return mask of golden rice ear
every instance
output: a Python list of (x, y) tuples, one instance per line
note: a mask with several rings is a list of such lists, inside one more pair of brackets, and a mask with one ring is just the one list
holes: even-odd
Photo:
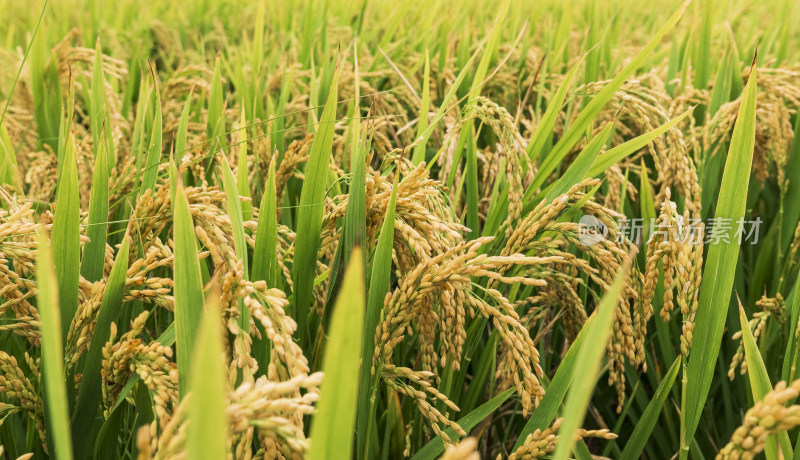
[(477, 439), (473, 437), (467, 437), (457, 443), (447, 447), (444, 453), (440, 458), (440, 460), (480, 460), (480, 455), (477, 450), (478, 444)]
[(794, 401), (800, 391), (800, 380), (796, 380), (789, 386), (783, 381), (778, 382), (775, 386), (748, 410), (744, 416), (742, 425), (735, 430), (729, 442), (718, 452), (717, 459), (733, 458), (737, 455), (739, 458), (757, 454), (764, 450), (768, 436), (789, 430), (797, 426), (800, 412), (800, 405), (785, 405), (790, 401)]

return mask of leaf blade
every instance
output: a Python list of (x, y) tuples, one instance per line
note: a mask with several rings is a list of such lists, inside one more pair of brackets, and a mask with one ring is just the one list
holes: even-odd
[(652, 398), (648, 404), (639, 420), (636, 424), (622, 452), (620, 458), (640, 458), (649, 437), (658, 420), (659, 415), (670, 392), (679, 371), (681, 367), (682, 357), (678, 356), (662, 379)]
[[(468, 432), (493, 412), (515, 392), (515, 388), (512, 387), (504, 391), (480, 406), (462, 418), (457, 422), (464, 431)], [(438, 457), (445, 449), (445, 445), (441, 436), (437, 436), (430, 441), (412, 457), (412, 460), (432, 460)], [(444, 431), (453, 442), (457, 440), (461, 437), (451, 428), (446, 428)]]
[(227, 387), (225, 377), (226, 363), (224, 358), (222, 324), (219, 309), (219, 298), (217, 292), (212, 292), (206, 306), (206, 313), (201, 323), (195, 347), (192, 353), (192, 365), (190, 379), (191, 398), (189, 402), (188, 415), (189, 425), (187, 431), (187, 458), (200, 458), (212, 460), (222, 460), (227, 458), (228, 421), (225, 412)]
[(102, 133), (99, 138), (93, 177), (88, 219), (88, 227), (86, 231), (89, 241), (85, 247), (80, 272), (87, 281), (94, 282), (100, 280), (103, 276), (103, 270), (105, 263), (105, 256), (107, 239), (109, 206), (108, 195), (109, 190), (108, 161), (108, 150)]
[(357, 429), (357, 439), (361, 448), (359, 452), (360, 458), (367, 458), (370, 451), (368, 431), (372, 429), (374, 410), (370, 406), (370, 399), (375, 397), (372, 393), (376, 390), (376, 383), (371, 371), (372, 356), (375, 344), (375, 332), (379, 322), (384, 300), (390, 286), (397, 188), (399, 180), (396, 176), (387, 210), (370, 267), (371, 271), (364, 326), (359, 391)]
[(334, 310), (323, 365), (325, 378), (321, 387), (321, 397), (311, 426), (311, 447), (309, 453), (309, 460), (322, 460), (330, 458), (351, 458), (356, 414), (358, 392), (359, 358), (362, 342), (362, 335), (354, 332), (362, 329), (363, 325), (365, 307), (363, 265), (360, 247), (356, 248), (351, 258)]
[(559, 437), (553, 457), (556, 460), (565, 460), (572, 451), (575, 442), (574, 436), (582, 422), (592, 395), (605, 348), (597, 345), (607, 343), (611, 336), (612, 330), (611, 326), (615, 316), (619, 293), (621, 292), (628, 269), (627, 265), (621, 268), (617, 274), (614, 281), (602, 298), (593, 316), (597, 317), (587, 332), (586, 340), (578, 350), (577, 359), (581, 364), (574, 372), (564, 410), (564, 417), (559, 432)]
[(61, 336), (65, 340), (68, 335), (71, 322), (78, 310), (78, 288), (80, 268), (80, 204), (78, 188), (77, 162), (73, 135), (70, 134), (67, 141), (63, 166), (57, 190), (57, 202), (58, 206), (54, 218), (52, 232), (52, 247), (57, 281), (62, 328)]
[[(702, 408), (705, 404), (718, 356), (739, 253), (739, 245), (734, 234), (729, 236), (734, 241), (712, 245), (709, 249), (700, 289), (695, 328), (705, 333), (695, 335), (691, 358), (688, 363), (688, 374), (689, 382), (686, 399), (686, 423), (683, 439), (689, 444), (699, 423)], [(755, 138), (756, 68), (754, 62), (748, 82), (743, 94), (743, 101), (736, 120), (724, 171), (715, 218), (736, 220), (744, 217)], [(681, 450), (688, 453), (688, 445), (681, 445)]]
[(41, 323), (41, 352), (43, 371), (44, 401), (46, 417), (51, 444), (51, 452), (59, 459), (72, 460), (73, 454), (69, 423), (67, 394), (65, 383), (62, 331), (60, 327), (60, 314), (58, 302), (59, 294), (56, 273), (53, 269), (55, 259), (47, 237), (41, 228), (38, 232), (38, 248), (36, 278), (38, 290), (37, 296)]
[[(202, 315), (202, 307), (204, 303), (200, 265), (197, 256), (197, 246), (193, 220), (183, 186), (179, 184), (175, 193), (175, 199), (173, 206), (174, 224), (173, 228), (175, 245), (174, 263), (175, 331), (177, 354), (176, 358), (179, 376), (190, 376), (190, 361)], [(179, 378), (179, 393), (182, 398), (188, 391), (188, 383), (186, 378)]]
[(646, 58), (658, 45), (662, 39), (679, 21), (689, 4), (689, 0), (686, 0), (682, 5), (662, 26), (636, 56), (588, 103), (543, 162), (529, 188), (529, 193), (535, 192), (544, 182), (573, 147), (583, 136), (590, 124), (606, 104), (631, 75), (643, 64)]
[(292, 270), (292, 276), (294, 283), (294, 304), (293, 314), (298, 325), (298, 332), (301, 344), (309, 343), (310, 335), (307, 325), (307, 314), (311, 307), (314, 272), (320, 241), (320, 236), (328, 171), (334, 134), (338, 87), (339, 71), (337, 67), (320, 121), (319, 128), (314, 136), (309, 157), (305, 180), (302, 187), (296, 227), (295, 258)]
[[(100, 400), (101, 386), (102, 350), (105, 344), (104, 340), (110, 335), (111, 324), (123, 299), (126, 273), (128, 268), (129, 246), (129, 239), (126, 234), (110, 273), (95, 324), (92, 340), (87, 351), (82, 372), (82, 376), (74, 411), (72, 415), (72, 431), (74, 439), (83, 439), (91, 434), (94, 420)], [(88, 456), (88, 450), (93, 446), (89, 443), (78, 443), (78, 457)]]

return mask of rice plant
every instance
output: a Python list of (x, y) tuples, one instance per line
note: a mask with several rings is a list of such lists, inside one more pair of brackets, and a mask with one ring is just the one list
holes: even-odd
[(667, 0), (657, 5), (631, 0), (361, 1), (189, 0), (181, 3), (89, 0), (0, 1), (0, 425), (0, 458), (111, 459), (532, 459), (800, 458), (800, 64), (800, 4), (793, 0)]

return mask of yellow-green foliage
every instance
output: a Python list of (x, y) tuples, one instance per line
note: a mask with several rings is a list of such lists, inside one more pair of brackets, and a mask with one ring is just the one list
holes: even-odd
[(608, 458), (792, 458), (799, 450), (800, 283), (800, 4), (795, 0), (667, 0), (656, 5), (634, 0), (451, 1), (241, 0), (154, 2), (127, 0), (0, 1), (0, 458), (352, 458), (357, 459)]

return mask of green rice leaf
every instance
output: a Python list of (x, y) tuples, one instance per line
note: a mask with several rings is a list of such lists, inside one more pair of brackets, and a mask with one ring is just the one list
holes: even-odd
[[(641, 149), (676, 125), (691, 113), (693, 109), (690, 109), (672, 120), (651, 131), (629, 140), (608, 150), (601, 155), (595, 155), (591, 166), (581, 180), (598, 176), (625, 158)], [(541, 201), (541, 197), (549, 195), (557, 182), (554, 182), (530, 200), (526, 206), (526, 210), (530, 209)], [(529, 188), (526, 193), (533, 192), (534, 188)]]
[(698, 3), (702, 9), (702, 14), (699, 38), (695, 43), (694, 76), (694, 86), (699, 89), (707, 89), (711, 73), (711, 31), (712, 27), (711, 16), (711, 12), (713, 5), (711, 0), (706, 0)]
[(732, 52), (726, 53), (719, 70), (711, 94), (708, 112), (712, 117), (719, 109), (721, 105), (729, 101), (731, 93), (733, 69), (732, 56)]
[[(60, 129), (62, 117), (61, 97), (61, 88), (56, 60), (50, 50), (44, 36), (32, 41), (32, 49), (30, 71), (31, 90), (33, 101), (34, 117), (41, 146), (47, 143), (54, 151), (58, 151), (58, 141), (65, 137), (65, 130)], [(41, 13), (44, 15), (44, 5)], [(58, 137), (61, 131), (62, 136)]]
[[(72, 417), (72, 434), (74, 439), (88, 439), (92, 432), (92, 428), (98, 420), (98, 411), (101, 395), (103, 349), (110, 334), (111, 324), (117, 318), (124, 295), (126, 275), (128, 267), (129, 239), (126, 235), (123, 241), (109, 276), (92, 335), (93, 339), (86, 354), (82, 371), (82, 376), (75, 407)], [(81, 442), (76, 445), (76, 454), (80, 459), (90, 456), (91, 443)]]
[(24, 190), (18, 165), (16, 158), (16, 153), (8, 132), (4, 123), (0, 123), (0, 185), (8, 185), (13, 186), (16, 190), (20, 191)]
[[(798, 339), (796, 331), (790, 329), (789, 334), (789, 339), (787, 343), (782, 370), (782, 380), (790, 382), (796, 380), (798, 366), (800, 359), (800, 355), (797, 340)], [(792, 290), (792, 296), (786, 306), (791, 306), (791, 320), (789, 324), (797, 324), (800, 319), (800, 272), (798, 272), (797, 279)]]
[(642, 66), (648, 56), (659, 44), (665, 35), (673, 29), (687, 8), (690, 0), (686, 0), (682, 5), (655, 34), (636, 56), (592, 99), (580, 113), (577, 118), (570, 126), (550, 153), (545, 158), (529, 188), (534, 191), (538, 189), (583, 136), (587, 129), (606, 104), (633, 73)]
[(175, 202), (175, 193), (178, 186), (178, 182), (180, 175), (179, 171), (174, 158), (174, 155), (170, 155), (168, 169), (169, 176), (168, 176), (170, 191), (170, 202), (173, 203)]
[(800, 220), (800, 117), (796, 117), (793, 129), (794, 134), (791, 147), (788, 153), (788, 160), (786, 166), (786, 177), (788, 181), (783, 199), (783, 207), (784, 209), (782, 221), (781, 234), (781, 250), (786, 251), (792, 240), (796, 226)]
[(275, 112), (275, 123), (274, 128), (275, 134), (273, 143), (278, 152), (279, 159), (282, 159), (285, 148), (285, 132), (284, 128), (285, 124), (285, 108), (292, 90), (292, 83), (294, 80), (294, 67), (290, 67), (288, 74), (283, 80), (281, 84), (281, 90), (277, 106)]
[(264, 57), (264, 40), (266, 11), (266, 1), (259, 1), (258, 5), (255, 22), (253, 40), (253, 51), (251, 60), (253, 69), (257, 71), (261, 70), (261, 64)]
[[(461, 71), (456, 78), (453, 84), (448, 90), (441, 102), (439, 108), (434, 116), (421, 136), (422, 139), (418, 140), (420, 146), (426, 146), (436, 126), (444, 117), (447, 112), (449, 104), (456, 95), (464, 80), (468, 72), (478, 55), (478, 49), (465, 64)], [(428, 169), (435, 163), (432, 160), (428, 165)]]
[[(231, 222), (233, 234), (235, 252), (238, 259), (242, 262), (244, 279), (249, 280), (248, 250), (245, 235), (244, 222), (242, 214), (241, 201), (238, 191), (238, 187), (235, 179), (224, 152), (220, 152), (218, 156), (220, 168), (222, 172), (223, 186), (226, 196), (226, 204), (227, 212)], [(249, 310), (244, 305), (243, 299), (239, 298), (238, 302), (239, 306), (239, 316), (238, 320), (239, 326), (243, 331), (249, 331), (250, 325), (250, 319)]]
[[(175, 200), (173, 204), (173, 213), (174, 217), (173, 236), (175, 243), (174, 256), (175, 260), (174, 265), (175, 330), (177, 353), (176, 358), (179, 376), (189, 376), (191, 354), (194, 346), (203, 311), (204, 300), (199, 260), (196, 256), (198, 252), (193, 220), (183, 186), (179, 184), (175, 193)], [(188, 383), (186, 378), (179, 378), (179, 392), (181, 397), (185, 396), (188, 391)]]
[(171, 347), (175, 342), (176, 338), (175, 333), (175, 322), (173, 321), (162, 333), (157, 339), (156, 341), (165, 346)]
[[(741, 326), (742, 340), (745, 352), (745, 358), (747, 365), (747, 372), (749, 377), (750, 385), (754, 402), (762, 400), (766, 394), (772, 390), (772, 385), (768, 373), (757, 344), (750, 329), (747, 317), (741, 302), (737, 295), (737, 299), (739, 306), (739, 314)], [(779, 458), (777, 445), (775, 436), (769, 436), (765, 448), (765, 452), (767, 459), (771, 460)], [(792, 458), (793, 454), (789, 438), (787, 432), (782, 432), (779, 436), (780, 444), (783, 454), (783, 458)]]
[(88, 224), (86, 231), (89, 241), (85, 247), (80, 273), (87, 281), (94, 282), (100, 280), (103, 276), (107, 238), (109, 206), (108, 150), (102, 133), (98, 141), (99, 146), (96, 153), (89, 209)]
[(61, 326), (61, 336), (66, 340), (71, 322), (77, 312), (80, 265), (80, 205), (78, 188), (77, 163), (74, 141), (74, 137), (70, 134), (66, 147), (64, 163), (59, 180), (56, 198), (57, 207), (54, 218), (52, 232), (52, 248), (58, 286)]
[(596, 318), (589, 329), (585, 340), (578, 351), (576, 359), (581, 365), (575, 368), (570, 385), (570, 389), (563, 413), (564, 417), (559, 432), (559, 437), (553, 457), (556, 460), (566, 460), (571, 453), (575, 442), (574, 435), (581, 425), (592, 396), (606, 347), (600, 345), (607, 343), (612, 333), (612, 326), (621, 289), (627, 276), (628, 266), (623, 266), (617, 274), (614, 281), (601, 300), (593, 314)]
[(558, 196), (569, 191), (572, 186), (581, 182), (592, 165), (596, 160), (598, 155), (609, 139), (614, 126), (614, 121), (611, 121), (596, 135), (580, 153), (562, 176), (558, 179), (545, 197), (545, 202), (550, 202)]
[(95, 48), (95, 56), (93, 66), (93, 74), (91, 82), (90, 120), (93, 143), (93, 152), (96, 158), (104, 141), (102, 140), (103, 134), (103, 125), (106, 118), (105, 89), (105, 80), (103, 70), (103, 55), (99, 37), (98, 37)]
[(256, 235), (254, 253), (253, 268), (251, 276), (252, 281), (264, 280), (270, 288), (277, 287), (278, 282), (279, 270), (277, 259), (277, 236), (278, 232), (277, 223), (277, 210), (275, 176), (275, 157), (273, 156), (269, 168), (267, 180), (262, 198)]
[(374, 428), (374, 400), (377, 389), (377, 382), (371, 371), (372, 356), (375, 348), (375, 334), (384, 304), (384, 300), (390, 287), (397, 187), (399, 179), (396, 175), (391, 197), (381, 229), (373, 258), (370, 267), (369, 290), (367, 300), (367, 308), (363, 331), (363, 345), (361, 353), (361, 362), (358, 407), (357, 441), (361, 449), (359, 458), (368, 458), (371, 450), (369, 444), (370, 437), (368, 433)]
[(688, 452), (688, 444), (694, 436), (711, 384), (723, 334), (740, 247), (735, 223), (745, 215), (746, 199), (755, 142), (756, 84), (757, 74), (754, 63), (743, 95), (731, 140), (715, 214), (715, 219), (730, 219), (734, 224), (728, 233), (728, 242), (722, 241), (709, 247), (699, 295), (699, 303), (694, 330), (704, 332), (695, 334), (691, 357), (688, 363), (688, 385), (686, 399), (685, 431), (682, 437), (687, 444), (681, 446), (681, 451)]
[(251, 197), (248, 173), (249, 173), (247, 162), (247, 148), (248, 132), (246, 128), (246, 121), (244, 108), (242, 108), (240, 120), (239, 137), (238, 144), (239, 150), (237, 162), (237, 176), (236, 180), (238, 193), (240, 197), (246, 198), (246, 200), (241, 200), (242, 217), (243, 221), (248, 221), (252, 220), (252, 212)]
[(226, 413), (227, 386), (226, 379), (227, 367), (223, 344), (223, 327), (220, 310), (218, 293), (211, 293), (205, 309), (206, 311), (201, 323), (192, 357), (192, 365), (189, 386), (191, 391), (188, 412), (188, 427), (186, 436), (187, 450), (187, 458), (197, 459), (222, 460), (227, 458), (228, 419)]
[[(457, 421), (457, 422), (465, 432), (469, 432), (479, 423), (484, 420), (514, 393), (515, 388), (509, 388), (491, 399)], [(432, 460), (438, 458), (445, 449), (445, 443), (441, 436), (437, 436), (430, 441), (413, 456), (411, 460)], [(448, 428), (443, 431), (454, 443), (461, 437), (451, 428)]]
[(218, 56), (215, 62), (214, 72), (212, 77), (211, 88), (208, 98), (208, 104), (207, 127), (206, 134), (208, 140), (217, 139), (210, 144), (212, 149), (216, 148), (218, 142), (222, 143), (222, 139), (216, 137), (221, 135), (224, 130), (224, 121), (223, 116), (224, 106), (221, 71), (220, 64), (221, 58)]
[(547, 140), (552, 134), (557, 117), (560, 112), (568, 91), (572, 84), (577, 73), (586, 55), (584, 54), (566, 75), (556, 92), (548, 102), (547, 108), (541, 118), (528, 145), (527, 154), (532, 162), (539, 157), (541, 152), (544, 147)]
[[(480, 235), (479, 204), (479, 196), (477, 148), (474, 138), (474, 126), (470, 121), (460, 135), (466, 138), (466, 176), (467, 202), (466, 225), (471, 229), (469, 237), (473, 238)], [(503, 22), (509, 8), (509, 1), (505, 0), (501, 4), (488, 39), (486, 49), (477, 67), (470, 90), (467, 105), (473, 105), (480, 95), (481, 86), (487, 74), (490, 62), (497, 48)]]
[(104, 458), (102, 454), (106, 453), (119, 446), (118, 435), (121, 424), (124, 420), (122, 416), (124, 412), (120, 407), (122, 402), (131, 395), (134, 388), (141, 380), (138, 374), (133, 374), (128, 380), (118, 396), (115, 403), (110, 409), (110, 413), (103, 423), (100, 429), (94, 446), (93, 457), (95, 460)]
[(513, 450), (517, 449), (522, 446), (526, 438), (537, 430), (543, 430), (550, 426), (555, 418), (571, 383), (578, 361), (579, 352), (590, 333), (590, 325), (596, 321), (596, 315), (591, 315), (567, 351), (547, 389), (544, 396), (519, 434)]
[(364, 279), (361, 249), (356, 248), (346, 271), (344, 280), (332, 314), (330, 333), (325, 352), (323, 364), (324, 378), (320, 391), (322, 396), (317, 406), (317, 411), (312, 421), (311, 432), (311, 446), (308, 455), (309, 460), (324, 460), (332, 458), (352, 458), (352, 452), (358, 393), (359, 357), (362, 344), (362, 335), (353, 331), (361, 331), (363, 327), (365, 305), (364, 298)]
[(141, 192), (148, 190), (154, 191), (156, 182), (158, 177), (158, 165), (160, 164), (162, 151), (162, 134), (163, 132), (161, 99), (157, 76), (151, 63), (150, 71), (154, 86), (152, 93), (152, 102), (154, 109), (154, 117), (150, 140), (147, 151), (145, 166), (144, 168)]
[(642, 235), (642, 241), (648, 241), (651, 230), (650, 225), (651, 219), (655, 219), (657, 216), (652, 189), (644, 160), (641, 161), (642, 171), (640, 182), (640, 193), (639, 197), (640, 205), (640, 211), (644, 224)]
[[(426, 48), (423, 76), (423, 84), (420, 109), (419, 117), (417, 123), (417, 138), (422, 137), (428, 126), (428, 121), (430, 106), (430, 60), (428, 51)], [(423, 142), (415, 147), (412, 158), (412, 164), (417, 165), (425, 160), (426, 146)]]
[(133, 129), (131, 143), (131, 149), (135, 158), (137, 170), (143, 175), (144, 173), (144, 163), (147, 157), (145, 149), (145, 126), (152, 99), (151, 90), (144, 88), (147, 80), (142, 75), (140, 86), (138, 100), (136, 106), (136, 112)]
[(659, 385), (641, 416), (636, 424), (630, 437), (626, 443), (620, 458), (640, 458), (647, 442), (658, 420), (663, 407), (675, 381), (677, 375), (681, 367), (682, 357), (678, 356), (662, 379)]
[[(360, 92), (359, 88), (358, 53), (354, 45), (354, 53), (355, 59), (354, 68), (355, 94), (353, 119), (350, 124), (349, 132), (350, 136), (350, 168), (351, 178), (348, 190), (348, 200), (345, 215), (343, 236), (344, 240), (343, 254), (345, 266), (349, 265), (349, 258), (354, 248), (362, 245), (367, 233), (366, 228), (366, 147), (362, 145), (362, 137), (360, 131), (361, 117), (359, 106), (360, 102), (359, 98)], [(365, 258), (364, 263), (366, 263), (366, 253)]]
[[(22, 59), (17, 69), (16, 74), (10, 88), (6, 89), (7, 96), (0, 116), (0, 126), (3, 126), (16, 86), (19, 80), (29, 56), (34, 47), (34, 41), (38, 34), (41, 23), (47, 8), (47, 0), (44, 0), (40, 13)], [(41, 90), (40, 84), (42, 83), (41, 72), (42, 60), (35, 64), (31, 64), (31, 86), (36, 87)], [(41, 39), (37, 43), (37, 52), (46, 48), (41, 44), (45, 41)], [(34, 116), (38, 119), (39, 113), (35, 110)], [(33, 89), (34, 94), (37, 89)]]
[(175, 143), (174, 154), (181, 158), (187, 151), (187, 142), (188, 126), (192, 100), (192, 93), (190, 93), (185, 102), (181, 114), (176, 134)]
[[(112, 410), (103, 423), (97, 435), (93, 448), (93, 459), (101, 459), (108, 456), (113, 452), (115, 456), (119, 456), (118, 450), (120, 446), (118, 436), (123, 420), (124, 410)], [(138, 382), (138, 374), (135, 380), (132, 377), (129, 381)]]
[(36, 281), (37, 285), (37, 303), (40, 316), (41, 330), (42, 384), (44, 392), (45, 419), (47, 423), (49, 449), (54, 458), (69, 460), (73, 458), (68, 411), (68, 402), (65, 381), (62, 333), (59, 306), (59, 289), (53, 268), (55, 260), (47, 237), (41, 228), (38, 232)]
[(675, 126), (691, 113), (694, 109), (690, 109), (670, 121), (647, 133), (643, 134), (610, 149), (597, 157), (585, 177), (596, 177), (606, 170), (631, 154), (646, 146), (651, 142)]
[(309, 342), (310, 335), (307, 325), (307, 315), (313, 300), (312, 286), (320, 240), (320, 234), (328, 174), (328, 168), (331, 156), (336, 113), (339, 73), (338, 67), (333, 78), (327, 101), (320, 120), (319, 128), (316, 133), (310, 150), (308, 164), (302, 189), (297, 217), (295, 249), (295, 257), (292, 269), (292, 276), (294, 283), (294, 306), (293, 313), (298, 326), (297, 331), (301, 345)]

